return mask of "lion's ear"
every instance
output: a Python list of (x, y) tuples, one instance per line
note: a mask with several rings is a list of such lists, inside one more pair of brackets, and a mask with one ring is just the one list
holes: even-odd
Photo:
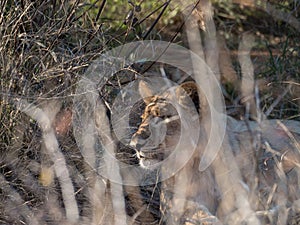
[(199, 102), (198, 87), (196, 83), (191, 81), (190, 81), (183, 83), (177, 88), (176, 93), (178, 99), (181, 99), (181, 101), (184, 101), (184, 97), (183, 99), (182, 96), (186, 96), (186, 95), (193, 101), (195, 108), (196, 106), (197, 111), (199, 111), (199, 106), (200, 108)]
[(180, 86), (186, 93), (191, 99), (196, 98), (194, 97), (198, 97), (198, 88), (196, 83), (191, 81), (190, 81), (188, 82), (182, 83)]
[(152, 89), (148, 83), (142, 80), (139, 83), (139, 93), (143, 99), (146, 105), (148, 105), (150, 103), (152, 96), (154, 96), (155, 95)]

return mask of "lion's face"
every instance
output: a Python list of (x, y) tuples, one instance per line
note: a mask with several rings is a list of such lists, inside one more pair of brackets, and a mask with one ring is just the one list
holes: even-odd
[(146, 107), (144, 112), (142, 116), (142, 122), (139, 127), (137, 131), (133, 136), (130, 145), (136, 149), (140, 164), (142, 167), (146, 168), (157, 163), (162, 160), (170, 154), (176, 145), (179, 139), (180, 135), (180, 128), (181, 126), (179, 117), (177, 112), (174, 106), (166, 99), (158, 96), (151, 97), (150, 103)]
[(149, 97), (151, 91), (145, 83), (141, 83), (140, 90), (141, 95), (147, 92), (147, 97), (144, 98), (146, 105), (145, 109), (141, 117), (142, 121), (136, 133), (132, 137), (130, 144), (136, 151), (139, 161), (140, 166), (144, 168), (148, 168), (163, 160), (171, 154), (179, 141), (181, 133), (181, 120), (177, 110), (179, 106), (185, 110), (190, 106), (183, 106), (185, 101), (182, 97), (182, 88), (175, 89), (164, 92), (160, 95), (156, 95)]

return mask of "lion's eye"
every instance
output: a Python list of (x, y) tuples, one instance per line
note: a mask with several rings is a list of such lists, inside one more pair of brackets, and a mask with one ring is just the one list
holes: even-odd
[(153, 116), (158, 117), (160, 117), (160, 112), (157, 108), (156, 110), (153, 110)]
[(172, 117), (171, 115), (162, 115), (161, 117), (163, 120), (168, 119)]

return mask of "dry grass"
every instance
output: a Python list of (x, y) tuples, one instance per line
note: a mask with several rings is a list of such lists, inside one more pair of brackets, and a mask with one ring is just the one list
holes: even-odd
[[(18, 1), (2, 0), (0, 4), (0, 153), (0, 224), (134, 224), (135, 219), (142, 220), (158, 224), (162, 216), (159, 210), (159, 194), (160, 184), (141, 188), (124, 187), (99, 176), (99, 170), (109, 168), (109, 165), (98, 165), (102, 155), (99, 138), (107, 145), (114, 143), (111, 148), (122, 157), (129, 157), (131, 163), (136, 163), (136, 158), (132, 154), (131, 150), (114, 141), (114, 135), (110, 133), (109, 116), (109, 107), (120, 88), (134, 79), (134, 75), (127, 70), (108, 81), (104, 89), (99, 91), (103, 96), (103, 105), (99, 105), (97, 114), (102, 121), (94, 121), (90, 115), (84, 115), (87, 122), (80, 132), (83, 143), (76, 142), (72, 125), (73, 101), (77, 84), (90, 64), (109, 48), (132, 40), (165, 37), (164, 41), (175, 40), (193, 47), (188, 39), (188, 34), (182, 31), (184, 16), (177, 16), (169, 27), (160, 22), (165, 14), (154, 13), (156, 8), (161, 13), (167, 7), (178, 11), (179, 5), (175, 0), (170, 5), (161, 3), (151, 11), (140, 13), (138, 28), (134, 29), (129, 25), (121, 27), (110, 27), (110, 21), (101, 18), (106, 9), (101, 6), (106, 1), (95, 1), (94, 5), (81, 0), (67, 1), (52, 0), (32, 1), (26, 0)], [(282, 1), (277, 4), (256, 7), (236, 1), (234, 5), (213, 2), (218, 6), (213, 20), (205, 14), (196, 28), (203, 27), (210, 31), (210, 35), (222, 35), (215, 43), (208, 38), (200, 41), (207, 34), (203, 30), (196, 42), (204, 44), (204, 51), (195, 53), (206, 55), (207, 63), (212, 66), (223, 82), (228, 114), (238, 119), (243, 119), (247, 127), (253, 122), (247, 119), (258, 119), (258, 134), (236, 131), (235, 138), (242, 146), (244, 141), (252, 145), (255, 138), (261, 139), (261, 129), (266, 128), (260, 120), (263, 114), (268, 118), (300, 120), (300, 94), (299, 29), (299, 1)], [(234, 158), (237, 163), (228, 169), (230, 176), (237, 174), (244, 183), (253, 185), (248, 193), (241, 184), (232, 190), (241, 194), (234, 204), (222, 205), (219, 219), (233, 225), (238, 217), (243, 219), (253, 212), (262, 224), (299, 224), (299, 186), (298, 181), (299, 127), (278, 123), (280, 128), (271, 132), (265, 131), (272, 140), (264, 142), (261, 152), (252, 153), (257, 165), (254, 169), (254, 175), (247, 176), (249, 161), (244, 166), (241, 162), (248, 156), (244, 148), (239, 154), (233, 149)], [(196, 202), (189, 202), (184, 224), (198, 224), (202, 214), (206, 215), (211, 224), (216, 223), (217, 218), (205, 209), (194, 212)], [(254, 35), (254, 50), (238, 44), (245, 30)], [(281, 143), (274, 142), (274, 138), (284, 140), (297, 151), (291, 153), (282, 147)], [(163, 68), (170, 79), (181, 73), (165, 64)], [(146, 63), (141, 66), (136, 65), (132, 67), (141, 72), (150, 65)], [(162, 65), (150, 69), (161, 75)], [(122, 179), (123, 175), (114, 170), (116, 179)], [(218, 183), (224, 193), (229, 187)], [(245, 72), (250, 76), (250, 81), (243, 80)], [(270, 16), (264, 14), (272, 5)], [(134, 126), (141, 121), (136, 115)], [(208, 52), (209, 47), (220, 52)], [(261, 184), (259, 179), (267, 179), (266, 183)], [(278, 9), (281, 13), (272, 19)], [(239, 180), (233, 180), (230, 185), (236, 184)], [(201, 16), (201, 10), (193, 16)], [(242, 139), (243, 135), (253, 139)], [(249, 52), (242, 56), (242, 50)], [(234, 166), (238, 167), (238, 172), (233, 170)], [(226, 219), (226, 213), (233, 213)], [(215, 167), (215, 172), (223, 169)], [(263, 173), (258, 172), (261, 165)], [(249, 205), (243, 204), (244, 198)], [(264, 21), (265, 25), (260, 25), (260, 21)], [(126, 14), (117, 16), (125, 18)], [(277, 155), (276, 150), (282, 150)], [(258, 204), (266, 201), (265, 205)], [(293, 20), (286, 20), (287, 16)]]

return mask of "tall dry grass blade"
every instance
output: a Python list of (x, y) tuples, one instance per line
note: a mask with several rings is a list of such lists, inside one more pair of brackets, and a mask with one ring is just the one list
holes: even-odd
[(238, 56), (239, 61), (241, 68), (242, 73), (242, 77), (240, 89), (242, 100), (241, 100), (244, 105), (249, 112), (251, 117), (256, 118), (257, 118), (257, 110), (255, 100), (254, 89), (255, 85), (254, 70), (253, 64), (250, 57), (250, 51), (254, 44), (254, 36), (246, 33), (242, 36), (242, 39), (239, 45)]
[(60, 150), (58, 142), (56, 138), (54, 129), (52, 127), (51, 121), (48, 115), (43, 110), (32, 104), (23, 99), (20, 99), (15, 103), (16, 107), (27, 115), (31, 118), (37, 121), (42, 131), (43, 135), (43, 141), (52, 161), (54, 162), (54, 168), (55, 172), (60, 184), (66, 213), (66, 217), (68, 221), (74, 222), (78, 221), (79, 217), (79, 213), (77, 203), (75, 197), (74, 187), (70, 178), (69, 173), (64, 156)]
[(107, 205), (108, 199), (106, 199), (107, 185), (107, 180), (103, 180), (93, 171), (97, 171), (97, 159), (95, 145), (96, 147), (96, 140), (95, 135), (96, 131), (94, 121), (91, 117), (84, 119), (85, 123), (83, 123), (82, 130), (83, 132), (81, 133), (82, 137), (82, 146), (81, 151), (85, 160), (89, 165), (86, 169), (86, 173), (89, 180), (90, 180), (88, 190), (88, 195), (90, 200), (91, 206), (91, 221), (90, 221), (92, 225), (102, 224), (101, 223), (105, 214), (105, 210), (107, 210)]
[(95, 110), (95, 120), (98, 134), (100, 138), (104, 148), (104, 156), (103, 154), (106, 169), (108, 174), (110, 174), (112, 180), (118, 183), (110, 182), (110, 190), (113, 209), (114, 225), (127, 225), (127, 217), (125, 207), (125, 198), (123, 190), (122, 182), (122, 178), (120, 172), (120, 168), (116, 160), (113, 161), (108, 159), (110, 154), (114, 155), (116, 151), (116, 144), (111, 134), (110, 124), (106, 114), (106, 109), (102, 101), (99, 99), (97, 103), (97, 106)]
[(220, 81), (219, 57), (219, 48), (217, 40), (217, 33), (215, 24), (213, 19), (214, 13), (211, 1), (209, 0), (201, 0), (199, 5), (198, 5), (197, 9), (202, 11), (203, 13), (204, 24), (205, 28), (204, 35), (204, 46), (203, 46), (205, 50), (205, 59), (207, 64), (214, 73), (216, 77), (217, 80)]

